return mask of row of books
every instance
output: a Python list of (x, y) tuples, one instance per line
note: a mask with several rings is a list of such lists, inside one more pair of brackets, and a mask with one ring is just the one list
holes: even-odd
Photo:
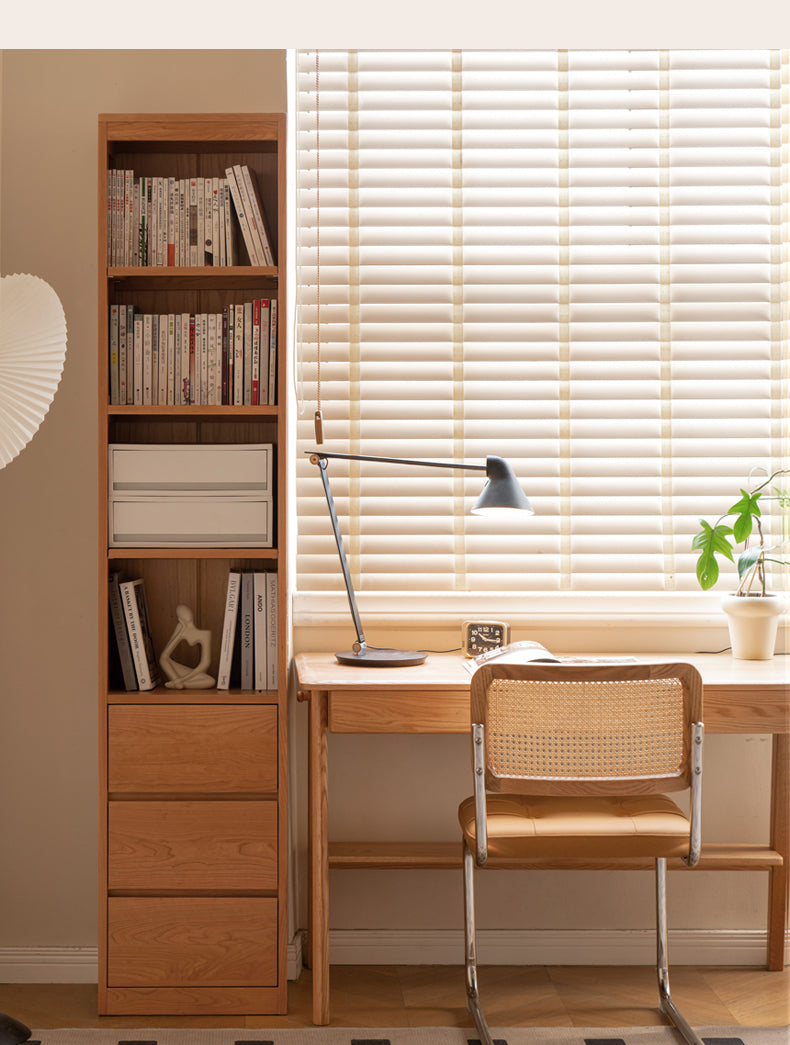
[(204, 177), (138, 176), (130, 169), (112, 169), (107, 172), (107, 240), (108, 266), (115, 267), (158, 266), (229, 266), (238, 264), (238, 229), (241, 233), (252, 265), (273, 266), (274, 261), (254, 174), (247, 165), (238, 164), (225, 169), (225, 177)]
[(217, 682), (217, 689), (226, 690), (237, 685), (244, 689), (267, 690), (276, 689), (278, 682), (277, 647), (278, 643), (277, 610), (278, 575), (273, 572), (229, 571)]
[(277, 324), (278, 299), (259, 298), (245, 303), (225, 306), (220, 313), (180, 313), (158, 314), (141, 313), (134, 305), (112, 304), (109, 308), (109, 396), (111, 405), (233, 405), (240, 406), (276, 405)]
[(159, 666), (155, 655), (145, 595), (143, 579), (125, 580), (121, 572), (115, 571), (109, 574), (109, 607), (112, 626), (111, 630), (115, 640), (114, 648), (120, 669), (122, 683), (127, 691), (139, 690), (144, 691), (154, 689), (161, 681)]
[[(239, 687), (250, 690), (270, 690), (278, 688), (277, 648), (278, 644), (277, 604), (278, 576), (273, 572), (229, 571), (217, 674), (217, 689), (222, 690)], [(109, 605), (112, 638), (111, 675), (118, 669), (118, 683), (128, 691), (146, 691), (154, 689), (162, 680), (152, 638), (143, 578), (125, 580), (122, 572), (114, 571), (109, 574)]]

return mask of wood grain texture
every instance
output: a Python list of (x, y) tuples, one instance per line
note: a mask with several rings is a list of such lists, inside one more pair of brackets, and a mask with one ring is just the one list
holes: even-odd
[(108, 788), (110, 793), (139, 792), (189, 794), (271, 793), (277, 789), (277, 709), (273, 706), (179, 706), (157, 705), (153, 706), (115, 705), (108, 709)]
[(113, 890), (276, 890), (278, 878), (277, 805), (275, 801), (222, 802), (206, 801), (126, 801), (110, 803), (108, 839), (108, 889)]
[(277, 983), (277, 899), (265, 897), (110, 897), (108, 901), (108, 987), (242, 987), (271, 986)]

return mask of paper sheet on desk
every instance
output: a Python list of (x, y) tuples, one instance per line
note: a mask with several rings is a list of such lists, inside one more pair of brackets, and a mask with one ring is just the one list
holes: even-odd
[(628, 656), (620, 657), (603, 657), (599, 658), (572, 656), (555, 656), (540, 643), (533, 640), (521, 640), (485, 652), (465, 662), (465, 668), (473, 675), (478, 667), (490, 662), (505, 663), (523, 663), (592, 664), (636, 663), (636, 658)]

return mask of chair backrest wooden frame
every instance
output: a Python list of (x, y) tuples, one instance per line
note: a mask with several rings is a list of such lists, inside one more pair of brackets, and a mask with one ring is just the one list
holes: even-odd
[(702, 684), (698, 672), (691, 665), (679, 663), (633, 664), (533, 664), (485, 664), (474, 673), (471, 686), (471, 720), (483, 726), (485, 738), (485, 784), (487, 790), (534, 794), (616, 794), (660, 793), (688, 789), (691, 781), (692, 724), (702, 720)]

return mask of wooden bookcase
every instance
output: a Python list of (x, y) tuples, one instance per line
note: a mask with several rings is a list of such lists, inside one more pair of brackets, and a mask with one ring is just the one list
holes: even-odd
[[(285, 282), (286, 218), (285, 118), (283, 114), (99, 115), (98, 229), (99, 573), (100, 868), (98, 1005), (100, 1014), (285, 1013), (287, 997), (286, 936), (286, 696), (290, 655), (287, 609)], [(108, 535), (108, 444), (272, 444), (274, 462), (273, 547), (111, 547)], [(255, 297), (279, 299), (275, 406), (110, 405), (109, 306), (129, 303), (148, 313), (216, 312)], [(278, 571), (278, 690), (205, 689), (130, 691), (113, 681), (107, 576), (114, 570), (144, 581), (154, 646), (158, 657), (176, 627), (175, 606), (188, 604), (199, 628), (212, 631), (212, 676), (217, 674), (228, 575), (231, 570)], [(108, 265), (107, 171), (129, 169), (145, 177), (221, 177), (232, 164), (247, 164), (256, 178), (276, 263), (273, 267), (252, 266), (239, 234), (239, 264), (229, 267), (112, 267)]]

